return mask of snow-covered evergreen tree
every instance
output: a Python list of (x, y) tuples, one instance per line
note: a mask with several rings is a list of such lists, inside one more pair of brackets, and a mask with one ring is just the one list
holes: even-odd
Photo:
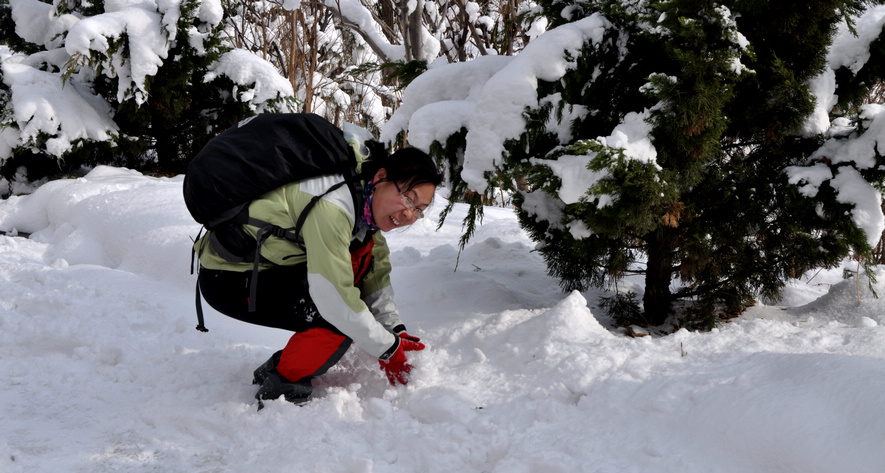
[(219, 0), (185, 0), (180, 2), (144, 1), (92, 1), (58, 0), (48, 4), (37, 0), (12, 0), (0, 8), (0, 32), (11, 51), (2, 56), (3, 97), (0, 101), (0, 160), (4, 177), (11, 179), (19, 172), (30, 180), (85, 164), (113, 164), (182, 172), (188, 160), (210, 138), (242, 118), (260, 111), (278, 111), (294, 109), (294, 94), (289, 84), (270, 64), (243, 50), (233, 49), (222, 41), (223, 12)]
[[(881, 105), (861, 105), (859, 98), (879, 81), (885, 58), (880, 40), (885, 12), (878, 2), (835, 0), (809, 3), (756, 1), (605, 0), (586, 2), (542, 1), (552, 27), (513, 58), (489, 58), (435, 69), (420, 77), (405, 91), (403, 104), (383, 132), (387, 140), (406, 130), (412, 143), (448, 159), (454, 188), (485, 192), (498, 185), (514, 191), (521, 223), (538, 243), (550, 271), (567, 290), (608, 284), (633, 271), (646, 275), (642, 303), (633, 313), (653, 325), (664, 323), (676, 301), (689, 299), (709, 323), (718, 310), (737, 311), (757, 296), (776, 297), (787, 279), (811, 268), (836, 264), (850, 254), (867, 256), (885, 228), (880, 192), (885, 174), (885, 160), (879, 146), (885, 119)], [(515, 178), (527, 178), (528, 191), (515, 189)], [(621, 299), (629, 309), (631, 294)]]

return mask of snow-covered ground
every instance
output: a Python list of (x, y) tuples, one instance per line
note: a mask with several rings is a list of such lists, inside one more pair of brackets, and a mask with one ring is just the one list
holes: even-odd
[[(0, 202), (0, 231), (30, 233), (30, 237), (0, 236), (0, 380), (0, 472), (235, 472), (258, 471), (339, 472), (465, 472), (882, 473), (885, 469), (885, 298), (874, 299), (864, 281), (843, 280), (841, 267), (792, 282), (781, 306), (759, 305), (710, 333), (682, 331), (663, 337), (630, 338), (611, 328), (597, 305), (597, 292), (562, 294), (510, 210), (487, 208), (484, 223), (454, 268), (463, 209), (457, 207), (441, 230), (435, 231), (442, 197), (425, 221), (391, 235), (394, 284), (404, 321), (429, 347), (411, 357), (416, 367), (408, 387), (390, 387), (375, 360), (355, 347), (317, 385), (315, 400), (303, 408), (278, 400), (257, 412), (250, 372), (289, 339), (286, 332), (247, 325), (217, 314), (206, 305), (208, 334), (194, 330), (194, 277), (190, 273), (190, 239), (198, 232), (181, 199), (181, 178), (151, 178), (128, 170), (100, 167), (82, 179), (47, 182), (33, 194)], [(879, 271), (878, 293), (885, 296), (885, 271)]]

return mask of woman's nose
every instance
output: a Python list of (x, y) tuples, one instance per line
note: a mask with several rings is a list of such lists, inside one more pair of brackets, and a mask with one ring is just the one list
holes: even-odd
[(404, 221), (408, 221), (411, 223), (418, 219), (415, 211), (407, 206), (401, 211), (402, 218), (400, 219)]

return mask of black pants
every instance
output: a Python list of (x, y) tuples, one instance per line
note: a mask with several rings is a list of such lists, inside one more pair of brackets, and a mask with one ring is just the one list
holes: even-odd
[[(305, 399), (310, 396), (311, 388), (310, 380), (325, 373), (329, 368), (337, 364), (352, 344), (352, 340), (327, 321), (321, 317), (308, 291), (306, 264), (294, 266), (277, 266), (260, 272), (257, 287), (256, 311), (249, 312), (249, 299), (252, 271), (240, 272), (213, 270), (200, 267), (199, 280), (201, 292), (206, 302), (221, 313), (245, 322), (295, 332), (282, 352), (275, 368), (287, 381), (298, 384), (300, 396)], [(275, 398), (285, 392), (265, 392), (266, 399)]]
[(206, 302), (220, 313), (248, 323), (297, 332), (302, 332), (312, 328), (324, 328), (339, 334), (339, 330), (322, 318), (310, 296), (308, 289), (306, 263), (294, 266), (277, 266), (260, 272), (258, 279), (255, 311), (249, 312), (249, 296), (252, 275), (251, 271), (239, 272), (200, 268), (199, 279), (200, 290)]

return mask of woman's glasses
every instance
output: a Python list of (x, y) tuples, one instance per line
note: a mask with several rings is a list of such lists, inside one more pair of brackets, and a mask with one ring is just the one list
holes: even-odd
[(403, 202), (406, 206), (412, 213), (416, 219), (424, 218), (424, 211), (416, 207), (414, 201), (410, 198), (404, 195), (401, 189), (396, 181), (392, 181), (394, 184), (401, 197)]

